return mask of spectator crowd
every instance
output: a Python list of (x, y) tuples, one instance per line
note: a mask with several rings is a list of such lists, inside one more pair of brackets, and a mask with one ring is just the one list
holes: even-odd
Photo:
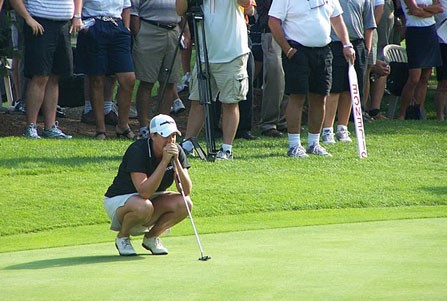
[[(60, 81), (76, 74), (83, 74), (84, 109), (79, 121), (95, 126), (95, 139), (107, 139), (106, 125), (114, 125), (117, 137), (132, 140), (149, 138), (149, 119), (158, 114), (169, 114), (175, 118), (189, 107), (187, 127), (181, 145), (187, 155), (194, 156), (194, 146), (190, 139), (200, 135), (206, 116), (203, 103), (201, 70), (205, 67), (209, 72), (208, 83), (214, 116), (216, 136), (223, 137), (216, 158), (224, 160), (233, 158), (233, 141), (237, 138), (252, 140), (261, 139), (252, 132), (255, 91), (261, 91), (260, 113), (258, 127), (261, 136), (278, 139), (288, 138), (287, 155), (291, 157), (332, 156), (323, 145), (352, 141), (349, 130), (351, 107), (348, 73), (348, 64), (353, 64), (357, 73), (365, 121), (379, 121), (395, 117), (382, 113), (382, 101), (389, 92), (387, 88), (388, 78), (393, 71), (384, 52), (387, 45), (404, 45), (408, 60), (405, 66), (408, 70), (400, 95), (400, 106), (395, 119), (424, 119), (428, 82), (434, 70), (438, 84), (434, 97), (437, 120), (444, 121), (447, 102), (447, 0), (204, 0), (199, 9), (204, 17), (199, 23), (195, 21), (189, 5), (198, 1), (176, 0), (38, 0), (0, 0), (1, 16), (0, 57), (12, 57), (11, 74), (15, 109), (26, 114), (26, 126), (22, 136), (35, 139), (46, 138), (71, 139), (59, 126), (56, 119), (63, 113), (58, 105)], [(188, 89), (190, 105), (185, 106), (178, 94)], [(135, 114), (140, 128), (131, 130), (128, 119)], [(201, 60), (191, 60), (196, 40), (202, 49), (195, 49)], [(304, 122), (307, 126), (306, 146), (301, 143)], [(39, 114), (43, 115), (43, 123), (39, 124)], [(132, 102), (136, 107), (136, 112), (132, 111)]]

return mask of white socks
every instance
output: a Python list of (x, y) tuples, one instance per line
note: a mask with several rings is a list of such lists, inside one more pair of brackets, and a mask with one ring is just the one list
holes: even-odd
[(288, 140), (289, 148), (291, 148), (301, 144), (300, 138), (300, 134), (294, 134), (288, 133)]
[(182, 148), (187, 151), (189, 152), (193, 151), (194, 146), (190, 140), (186, 140), (181, 143)]
[(315, 134), (309, 133), (308, 134), (307, 146), (309, 147), (315, 144), (319, 144), (320, 133), (319, 135), (319, 133)]
[[(112, 101), (108, 100), (109, 101), (104, 101), (104, 115), (109, 114), (112, 109), (113, 105)], [(92, 110), (92, 105), (90, 100), (85, 100), (84, 109), (83, 113), (86, 114)]]
[(227, 152), (232, 153), (232, 145), (226, 144), (222, 144), (221, 147), (224, 152), (225, 152), (229, 151)]

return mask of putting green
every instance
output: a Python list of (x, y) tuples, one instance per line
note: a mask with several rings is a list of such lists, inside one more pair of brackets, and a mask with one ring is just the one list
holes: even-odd
[[(206, 255), (211, 255), (213, 260), (202, 262), (197, 260), (200, 255), (194, 236), (164, 237), (163, 241), (170, 251), (170, 255), (161, 257), (145, 255), (128, 258), (118, 257), (113, 243), (99, 244), (18, 252), (0, 254), (0, 300), (264, 300), (447, 300), (447, 218), (434, 218), (301, 227), (201, 235), (201, 239)], [(134, 246), (140, 254), (146, 254), (139, 244), (140, 240), (134, 239)]]

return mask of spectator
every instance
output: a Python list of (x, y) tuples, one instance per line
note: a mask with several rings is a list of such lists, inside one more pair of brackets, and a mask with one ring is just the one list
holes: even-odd
[(248, 140), (256, 140), (260, 138), (251, 133), (253, 121), (253, 101), (254, 95), (253, 88), (255, 68), (254, 61), (254, 57), (252, 51), (252, 43), (250, 35), (250, 30), (249, 17), (254, 16), (256, 4), (255, 0), (252, 1), (252, 6), (244, 10), (244, 12), (247, 24), (248, 36), (248, 43), (250, 50), (249, 56), (247, 62), (248, 87), (248, 91), (246, 96), (246, 100), (238, 103), (239, 107), (240, 115), (240, 121), (237, 130), (236, 134), (236, 138), (242, 138)]
[[(333, 30), (330, 35), (332, 41), (330, 45), (333, 54), (332, 69), (332, 85), (330, 94), (327, 99), (326, 104), (326, 112), (323, 125), (322, 142), (328, 144), (333, 144), (337, 140), (341, 142), (352, 142), (348, 128), (348, 124), (351, 111), (351, 101), (350, 88), (348, 76), (348, 64), (343, 54), (343, 46)], [(363, 91), (364, 75), (366, 71), (368, 54), (371, 48), (372, 39), (372, 35), (376, 25), (374, 18), (374, 8), (371, 0), (339, 0), (343, 11), (343, 19), (348, 31), (350, 40), (354, 50), (356, 59), (353, 63), (357, 74), (359, 91)], [(333, 128), (336, 112), (338, 117), (337, 129), (334, 136)]]
[(431, 0), (401, 0), (402, 8), (405, 15), (406, 23), (406, 49), (408, 58), (409, 76), (402, 92), (400, 110), (398, 120), (404, 120), (408, 106), (414, 103), (414, 108), (418, 111), (420, 120), (424, 118), (424, 105), (428, 83), (433, 67), (439, 67), (442, 63), (441, 56), (435, 24), (434, 15), (443, 11), (440, 4)]
[[(187, 170), (190, 167), (185, 154), (176, 142), (176, 134), (180, 135), (174, 120), (169, 116), (159, 114), (151, 120), (149, 138), (139, 140), (130, 145), (124, 155), (116, 176), (105, 194), (104, 207), (111, 220), (110, 230), (119, 231), (114, 243), (120, 255), (125, 256), (137, 255), (129, 239), (130, 235), (144, 235), (142, 246), (155, 255), (166, 255), (168, 251), (162, 244), (159, 237), (163, 232), (180, 222), (188, 215), (185, 202), (180, 193), (165, 191), (173, 184), (175, 171), (178, 175), (181, 182), (188, 206), (193, 207), (189, 196), (191, 191), (192, 183)], [(178, 184), (176, 189), (181, 191)]]
[(117, 94), (118, 110), (118, 121), (115, 129), (117, 137), (122, 137), (133, 140), (135, 136), (128, 124), (130, 106), (135, 78), (131, 53), (130, 14), (130, 0), (107, 0), (103, 1), (83, 0), (82, 19), (94, 18), (95, 22), (89, 29), (80, 31), (77, 41), (77, 68), (79, 72), (87, 75), (90, 85), (90, 99), (92, 103), (96, 121), (96, 139), (106, 139), (105, 124), (103, 111), (104, 105), (104, 86), (106, 75), (115, 75), (120, 87)]
[[(248, 46), (247, 30), (243, 12), (240, 7), (249, 8), (252, 0), (240, 0), (218, 1), (204, 0), (202, 7), (204, 15), (203, 22), (208, 52), (210, 79), (213, 100), (219, 94), (219, 98), (222, 103), (222, 119), (223, 143), (216, 157), (218, 159), (229, 159), (233, 158), (232, 145), (239, 122), (239, 109), (238, 102), (246, 98), (248, 87), (247, 62), (250, 50)], [(192, 100), (185, 138), (187, 139), (198, 135), (204, 123), (204, 116), (203, 107), (199, 102), (199, 91), (197, 75), (192, 75), (192, 87), (189, 99)], [(188, 0), (176, 0), (177, 14), (184, 16), (188, 8)], [(182, 144), (187, 153), (192, 153), (194, 147), (189, 140)], [(193, 73), (197, 74), (197, 65)]]
[(270, 137), (274, 137), (278, 138), (283, 136), (281, 131), (285, 131), (287, 127), (284, 113), (284, 109), (287, 105), (288, 97), (284, 92), (284, 71), (281, 62), (281, 49), (277, 43), (273, 38), (268, 23), (268, 12), (272, 4), (272, 0), (258, 0), (257, 10), (259, 15), (258, 25), (262, 33), (261, 38), (263, 57), (263, 73), (262, 96), (261, 111), (259, 125), (262, 135)]
[[(380, 113), (381, 104), (385, 89), (387, 77), (390, 71), (390, 67), (385, 61), (383, 54), (383, 48), (392, 42), (394, 27), (394, 7), (393, 0), (385, 0), (382, 17), (377, 22), (377, 34), (378, 38), (377, 45), (377, 59), (376, 64), (371, 67), (372, 78), (370, 81), (370, 101), (368, 113), (371, 118), (375, 120), (384, 120), (389, 119)], [(365, 79), (369, 81), (369, 78)]]
[[(338, 0), (297, 2), (293, 5), (286, 5), (289, 0), (274, 0), (269, 13), (269, 25), (273, 36), (283, 51), (283, 66), (285, 73), (285, 92), (290, 95), (286, 113), (289, 145), (287, 155), (293, 157), (308, 157), (307, 153), (324, 156), (332, 156), (319, 143), (319, 139), (325, 112), (325, 102), (331, 86), (332, 60), (332, 54), (329, 46), (330, 40), (331, 24), (343, 46), (343, 54), (346, 60), (354, 61), (355, 53), (349, 40), (349, 36), (341, 15), (342, 10)], [(307, 152), (301, 145), (301, 121), (303, 105), (307, 95), (309, 103), (308, 120), (309, 130), (307, 144)]]
[[(364, 79), (364, 87), (362, 95), (363, 95), (362, 100), (362, 104), (364, 108), (363, 116), (364, 114), (364, 119), (368, 121), (372, 121), (372, 120), (368, 113), (366, 109), (370, 94), (370, 83), (371, 71), (373, 67), (377, 64), (377, 58), (378, 50), (377, 52), (378, 35), (377, 30), (373, 30), (373, 35), (371, 48), (369, 53), (368, 62), (366, 73)], [(374, 0), (373, 4), (374, 8), (374, 18), (377, 25), (380, 21), (384, 11), (384, 0)]]
[[(179, 80), (180, 66), (180, 61), (177, 53), (179, 30), (177, 25), (182, 20), (177, 14), (175, 8), (175, 0), (160, 0), (150, 1), (132, 0), (132, 31), (134, 35), (133, 56), (136, 74), (136, 78), (140, 81), (138, 87), (136, 100), (140, 129), (139, 134), (139, 138), (147, 138), (149, 134), (147, 128), (149, 121), (149, 115), (150, 101), (154, 83), (158, 81), (162, 87), (166, 81), (166, 92), (163, 99), (159, 99), (160, 104), (159, 109), (160, 112), (166, 114), (170, 113), (172, 104), (172, 113), (177, 113), (186, 110), (177, 93), (176, 84)], [(174, 61), (172, 70), (169, 69)], [(169, 79), (166, 77), (171, 71)], [(185, 44), (190, 44), (188, 39)]]
[(82, 0), (47, 0), (43, 1), (29, 0), (11, 0), (11, 3), (18, 14), (24, 18), (26, 25), (24, 29), (25, 43), (25, 52), (24, 56), (25, 64), (25, 76), (30, 78), (27, 88), (26, 105), (26, 115), (27, 125), (23, 136), (30, 138), (40, 138), (36, 127), (39, 111), (42, 107), (44, 118), (44, 128), (41, 134), (43, 137), (69, 139), (73, 137), (65, 134), (57, 127), (56, 114), (58, 100), (59, 80), (61, 76), (71, 76), (73, 71), (73, 61), (70, 34), (78, 31), (81, 25), (80, 14), (82, 7)]
[[(447, 41), (439, 39), (440, 48), (442, 59), (442, 65), (436, 68), (436, 74), (438, 83), (435, 95), (435, 101), (437, 117), (437, 121), (441, 121), (445, 120), (445, 110), (447, 103)], [(447, 0), (439, 0), (444, 12), (435, 15), (436, 25), (438, 29), (443, 22), (447, 21)]]
[[(183, 35), (181, 42), (180, 48), (181, 54), (181, 61), (182, 65), (183, 75), (180, 82), (176, 84), (177, 89), (178, 94), (186, 89), (189, 89), (190, 80), (191, 76), (191, 67), (192, 61), (191, 63), (193, 45), (194, 39), (194, 33), (193, 29), (192, 22), (189, 18), (185, 24)], [(186, 41), (190, 41), (190, 43), (186, 43)]]

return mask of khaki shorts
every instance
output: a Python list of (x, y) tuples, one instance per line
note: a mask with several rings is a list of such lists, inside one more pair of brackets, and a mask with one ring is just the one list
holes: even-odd
[[(121, 231), (121, 225), (116, 214), (116, 210), (121, 207), (124, 206), (128, 199), (133, 196), (139, 193), (133, 193), (131, 194), (119, 195), (111, 198), (105, 197), (103, 202), (104, 208), (108, 215), (111, 221), (110, 229), (114, 231)], [(148, 231), (149, 231), (148, 227), (142, 226), (136, 226), (131, 229), (130, 234), (134, 236), (143, 234)], [(165, 193), (170, 193), (166, 191), (158, 192), (153, 194), (150, 198), (152, 200)]]
[[(219, 100), (223, 103), (236, 103), (246, 99), (246, 95), (248, 91), (248, 81), (247, 66), (248, 54), (240, 56), (228, 63), (212, 64), (210, 63), (209, 69), (210, 75), (210, 83), (212, 95), (212, 99), (215, 100), (218, 93), (219, 93)], [(197, 76), (197, 66), (195, 66), (191, 78), (191, 84), (192, 86), (189, 98), (191, 100), (200, 100)]]
[[(132, 54), (134, 62), (136, 78), (145, 82), (152, 83), (165, 81), (172, 63), (176, 51), (179, 33), (178, 29), (169, 30), (152, 25), (141, 20), (141, 26), (135, 38), (133, 48)], [(180, 81), (180, 59), (177, 54), (168, 83), (176, 83)]]

